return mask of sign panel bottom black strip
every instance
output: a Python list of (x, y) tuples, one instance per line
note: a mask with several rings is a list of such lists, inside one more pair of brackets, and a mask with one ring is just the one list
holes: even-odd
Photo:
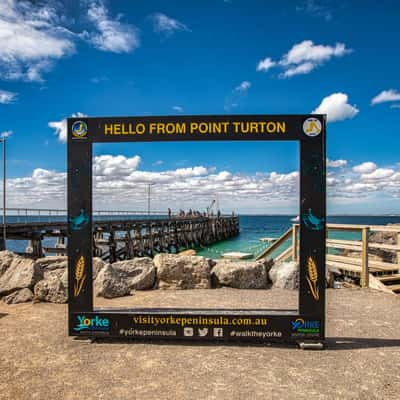
[(324, 321), (315, 316), (255, 314), (222, 314), (216, 313), (212, 314), (174, 313), (149, 313), (145, 312), (125, 313), (89, 312), (87, 313), (74, 313), (70, 315), (71, 321), (70, 336), (109, 337), (140, 339), (172, 339), (232, 341), (283, 341), (320, 340), (324, 339)]

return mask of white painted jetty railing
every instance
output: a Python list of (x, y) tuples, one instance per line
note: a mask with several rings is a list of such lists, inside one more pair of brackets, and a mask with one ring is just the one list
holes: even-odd
[[(67, 214), (67, 209), (36, 208), (6, 208), (6, 223), (18, 223), (41, 222), (54, 222), (65, 221)], [(94, 210), (93, 215), (94, 219), (118, 219), (123, 218), (132, 219), (138, 216), (154, 216), (167, 215), (168, 211), (150, 211), (152, 212), (137, 210)], [(3, 208), (0, 208), (0, 214), (3, 214)]]

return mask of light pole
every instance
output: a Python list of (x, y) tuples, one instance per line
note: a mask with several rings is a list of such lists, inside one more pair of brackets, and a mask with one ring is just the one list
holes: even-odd
[(4, 251), (6, 248), (6, 136), (1, 136), (0, 140), (2, 144), (3, 167), (3, 241)]
[(148, 183), (148, 216), (150, 216), (150, 212), (151, 196), (151, 186), (155, 185), (155, 183)]

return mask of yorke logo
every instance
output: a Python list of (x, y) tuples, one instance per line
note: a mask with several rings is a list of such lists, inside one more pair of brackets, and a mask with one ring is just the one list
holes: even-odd
[(110, 327), (110, 322), (108, 318), (102, 318), (97, 315), (95, 317), (89, 318), (85, 317), (85, 315), (77, 315), (78, 325), (73, 329), (78, 332), (83, 331), (109, 331)]
[(311, 321), (305, 320), (301, 318), (297, 318), (295, 321), (291, 321), (292, 329), (294, 331), (302, 333), (319, 333), (320, 331), (320, 321)]

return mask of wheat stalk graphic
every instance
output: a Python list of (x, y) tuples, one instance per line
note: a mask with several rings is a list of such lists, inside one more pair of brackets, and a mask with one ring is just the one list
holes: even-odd
[(86, 276), (84, 273), (85, 271), (85, 260), (83, 256), (81, 256), (78, 260), (75, 267), (75, 281), (76, 281), (74, 285), (74, 295), (75, 297), (79, 296), (80, 293), (82, 289)]
[(319, 299), (319, 290), (317, 285), (318, 279), (318, 272), (316, 264), (314, 260), (310, 255), (307, 260), (307, 273), (308, 271), (307, 281), (309, 285), (312, 295), (317, 302)]

